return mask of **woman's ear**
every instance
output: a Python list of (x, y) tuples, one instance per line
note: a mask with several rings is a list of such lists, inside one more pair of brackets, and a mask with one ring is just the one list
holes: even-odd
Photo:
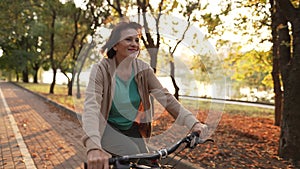
[(117, 47), (115, 46), (114, 45), (113, 50), (117, 51)]

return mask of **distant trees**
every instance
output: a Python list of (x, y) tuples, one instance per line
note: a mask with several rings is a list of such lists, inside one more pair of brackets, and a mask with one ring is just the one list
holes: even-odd
[[(45, 2), (37, 2), (33, 5), (38, 13), (38, 18), (37, 16), (38, 23), (44, 25), (46, 31), (41, 36), (43, 42), (47, 44), (47, 48), (45, 50), (47, 54), (47, 60), (53, 72), (53, 78), (50, 87), (49, 93), (54, 93), (54, 87), (56, 83), (56, 77), (57, 71), (59, 68), (64, 75), (65, 75), (68, 80), (68, 95), (72, 95), (72, 88), (75, 74), (74, 69), (75, 65), (80, 49), (86, 41), (87, 35), (91, 33), (91, 27), (90, 29), (91, 22), (86, 16), (84, 11), (79, 8), (75, 7), (74, 3), (70, 2), (63, 4), (58, 1), (49, 1)], [(68, 73), (72, 74), (69, 78)]]
[[(1, 69), (7, 72), (14, 71), (18, 80), (21, 72), (23, 82), (29, 82), (29, 75), (33, 75), (34, 82), (38, 83), (38, 70), (42, 67), (47, 70), (47, 69), (51, 68), (54, 74), (50, 88), (49, 93), (54, 93), (54, 87), (56, 83), (56, 73), (59, 68), (68, 80), (68, 95), (72, 95), (72, 89), (75, 71), (74, 66), (81, 48), (87, 41), (86, 37), (91, 34), (93, 30), (91, 27), (95, 22), (95, 18), (97, 15), (88, 14), (88, 12), (75, 7), (74, 3), (70, 1), (63, 4), (58, 0), (50, 1), (17, 1), (14, 3), (5, 0), (0, 2), (1, 11), (7, 11), (0, 14), (1, 18), (0, 23), (4, 25), (0, 29), (2, 39), (1, 37), (0, 45), (4, 53), (0, 60), (1, 62)], [(68, 72), (72, 74), (72, 76), (67, 76)]]
[(16, 75), (17, 80), (19, 80), (20, 74), (24, 82), (28, 82), (28, 77), (30, 73), (35, 70), (30, 67), (29, 62), (32, 62), (38, 59), (38, 53), (37, 49), (39, 44), (38, 43), (38, 33), (34, 32), (35, 14), (31, 13), (30, 9), (26, 8), (26, 7), (30, 6), (30, 3), (26, 1), (18, 1), (18, 0), (13, 3), (7, 0), (0, 1), (0, 10), (2, 11), (0, 15), (0, 21), (1, 25), (0, 32), (1, 39), (0, 40), (0, 45), (3, 51), (3, 55), (0, 60), (1, 61), (0, 65), (2, 70), (9, 71), (7, 72), (13, 71)]

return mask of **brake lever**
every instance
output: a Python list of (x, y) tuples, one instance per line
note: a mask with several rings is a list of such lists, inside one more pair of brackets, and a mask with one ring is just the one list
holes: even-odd
[(189, 146), (189, 148), (193, 149), (197, 146), (199, 137), (195, 136), (196, 137), (192, 137), (188, 146)]
[(192, 149), (196, 147), (198, 143), (199, 144), (203, 144), (207, 142), (212, 142), (213, 144), (214, 140), (209, 138), (207, 139), (200, 139), (199, 134), (200, 133), (194, 132), (190, 134), (188, 138), (189, 142), (188, 140), (189, 144), (186, 146)]
[(213, 144), (214, 140), (209, 138), (210, 139), (201, 139), (198, 137), (192, 137), (188, 145), (187, 146), (192, 149), (193, 149), (199, 144), (204, 144), (208, 142), (212, 142)]

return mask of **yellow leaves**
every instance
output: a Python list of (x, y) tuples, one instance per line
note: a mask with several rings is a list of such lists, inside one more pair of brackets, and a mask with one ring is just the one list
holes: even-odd
[(172, 9), (179, 7), (178, 6), (178, 2), (176, 0), (173, 2)]
[(228, 71), (232, 73), (231, 75), (231, 79), (239, 81), (244, 83), (248, 85), (255, 84), (261, 84), (266, 85), (271, 87), (273, 85), (270, 83), (262, 83), (264, 79), (271, 79), (272, 63), (272, 57), (270, 57), (270, 53), (268, 52), (252, 50), (245, 53), (240, 53), (237, 48), (237, 52), (235, 53), (231, 53), (229, 57), (225, 60), (225, 67)]

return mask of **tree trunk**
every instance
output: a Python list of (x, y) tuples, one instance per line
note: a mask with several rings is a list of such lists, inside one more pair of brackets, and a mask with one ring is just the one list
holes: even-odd
[(79, 99), (81, 98), (80, 83), (80, 78), (79, 80), (80, 73), (78, 73), (77, 76), (76, 85), (76, 89), (77, 93), (76, 94), (76, 98)]
[[(146, 37), (142, 36), (142, 40), (150, 56), (150, 66), (153, 68), (154, 72), (155, 73), (156, 73), (157, 59), (158, 51), (160, 46), (160, 42), (159, 25), (158, 27), (159, 23), (161, 14), (158, 14), (157, 18), (155, 18), (156, 30), (156, 44), (152, 36), (148, 25), (148, 21), (146, 16), (147, 12), (147, 8), (150, 7), (146, 4), (149, 2), (143, 1), (144, 2), (138, 1), (138, 5), (142, 11), (143, 23), (145, 24), (143, 25), (145, 32), (145, 36)], [(160, 8), (159, 8), (160, 10), (162, 9)]]
[(34, 72), (33, 83), (36, 83), (37, 85), (38, 81), (38, 72), (39, 68), (34, 68)]
[(51, 65), (53, 72), (53, 78), (52, 82), (50, 86), (50, 90), (49, 92), (50, 94), (54, 94), (54, 89), (56, 81), (56, 78), (57, 68), (55, 64), (54, 55), (54, 36), (55, 36), (54, 32), (55, 28), (56, 12), (55, 10), (52, 10), (52, 16), (51, 29), (52, 31), (50, 35), (50, 59)]
[(28, 76), (28, 70), (27, 65), (24, 70), (22, 72), (22, 81), (25, 83), (29, 83), (29, 76), (28, 78), (29, 74)]
[(73, 76), (76, 74), (73, 74), (70, 80), (69, 82), (68, 80), (68, 96), (72, 96), (74, 94), (72, 93), (74, 81), (75, 77)]
[(89, 44), (88, 45), (87, 49), (85, 49), (83, 50), (83, 54), (80, 54), (79, 58), (78, 59), (78, 64), (75, 64), (78, 66), (79, 63), (79, 67), (74, 69), (73, 75), (77, 74), (76, 75), (77, 77), (76, 80), (76, 84), (77, 90), (76, 88), (77, 93), (76, 94), (76, 98), (79, 99), (81, 98), (80, 85), (80, 75), (84, 66), (85, 63), (89, 55), (88, 52), (89, 54), (91, 50), (94, 46), (95, 44), (96, 43), (92, 42)]
[(150, 65), (153, 69), (155, 74), (156, 72), (157, 61), (158, 49), (159, 47), (154, 44), (150, 44), (152, 45), (147, 46), (147, 50), (149, 54), (151, 59), (150, 61)]
[(179, 99), (179, 88), (176, 82), (175, 77), (175, 65), (173, 61), (170, 61), (170, 69), (171, 73), (170, 75), (175, 91), (174, 96), (178, 101)]
[(17, 70), (16, 73), (16, 81), (19, 82), (19, 74)]
[(300, 122), (299, 124), (300, 118), (300, 97), (299, 99), (300, 93), (300, 80), (299, 82), (300, 67), (297, 65), (293, 64), (292, 67), (291, 73), (288, 79), (288, 84), (287, 82), (284, 94), (284, 102), (283, 117), (281, 127), (280, 145), (279, 149), (279, 153), (280, 157), (287, 159), (292, 159), (295, 161), (299, 161), (300, 159), (300, 131), (299, 133), (300, 126)]
[(275, 121), (274, 125), (279, 126), (280, 126), (282, 109), (282, 94), (280, 78), (279, 63), (279, 45), (278, 34), (277, 29), (280, 24), (279, 16), (279, 12), (277, 8), (276, 10), (277, 5), (275, 4), (273, 0), (270, 1), (271, 7), (271, 17), (272, 21), (271, 25), (272, 33), (272, 39), (273, 45), (272, 49), (273, 59), (273, 66), (272, 75), (274, 88), (275, 100)]
[(53, 77), (52, 82), (50, 86), (50, 91), (49, 92), (50, 94), (54, 94), (54, 90), (56, 82), (56, 78), (57, 70), (55, 69), (53, 69)]
[[(291, 55), (281, 58), (280, 59), (282, 78), (284, 90), (284, 103), (282, 120), (281, 127), (281, 131), (279, 149), (279, 156), (285, 159), (291, 159), (295, 162), (300, 160), (300, 131), (299, 133), (300, 125), (300, 80), (299, 76), (300, 72), (300, 13), (298, 9), (294, 8), (290, 1), (281, 0), (277, 0), (280, 10), (287, 20), (287, 21), (291, 23), (292, 42), (292, 51)], [(279, 50), (281, 52), (288, 49), (284, 47), (285, 44), (290, 45), (290, 43), (280, 43), (283, 48)]]
[(292, 24), (293, 30), (292, 28), (293, 36), (293, 56), (290, 63), (290, 68), (288, 72), (288, 75), (285, 82), (284, 95), (284, 102), (283, 117), (281, 131), (280, 144), (279, 155), (284, 158), (288, 159), (292, 159), (295, 161), (300, 161), (300, 131), (299, 133), (300, 125), (300, 77), (299, 79), (300, 71), (300, 19), (296, 20), (299, 21)]

